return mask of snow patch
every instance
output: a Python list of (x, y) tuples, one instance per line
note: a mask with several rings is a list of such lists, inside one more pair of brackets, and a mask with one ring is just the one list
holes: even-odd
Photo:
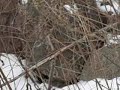
[(108, 42), (107, 43), (108, 45), (115, 44), (120, 44), (120, 35), (116, 35), (108, 34), (107, 36)]
[[(88, 81), (82, 81), (82, 80), (75, 84), (69, 85), (62, 88), (51, 87), (53, 88), (50, 90), (119, 90), (120, 88), (120, 77), (117, 78), (115, 78), (111, 80), (108, 80), (100, 78), (95, 79)], [(13, 55), (2, 54), (5, 56), (1, 56), (1, 58), (4, 62), (4, 66), (1, 67), (8, 80), (10, 80), (17, 76), (24, 71), (21, 66), (20, 63), (19, 63), (17, 58)], [(39, 84), (36, 82), (36, 83), (38, 87), (36, 87), (36, 86), (29, 78), (27, 79), (23, 76), (21, 77), (15, 81), (11, 83), (10, 84), (11, 88), (12, 86), (12, 90), (47, 90), (48, 86), (49, 85), (45, 83)], [(7, 86), (5, 86), (1, 89), (5, 90), (9, 90)], [(30, 89), (27, 89), (27, 85), (28, 87)], [(0, 80), (1, 82), (1, 78)]]
[(111, 2), (108, 0), (96, 0), (97, 5), (100, 10), (104, 12), (112, 12), (113, 14), (111, 15), (115, 15), (117, 11), (118, 15), (120, 12), (120, 7), (117, 1), (113, 0), (112, 1), (113, 6), (111, 5), (106, 4), (108, 5), (103, 4), (105, 5), (101, 5), (101, 3), (104, 3), (106, 1)]
[(28, 0), (22, 0), (22, 4), (27, 4), (28, 2)]
[(77, 12), (78, 10), (77, 5), (75, 4), (71, 5), (72, 6), (68, 5), (64, 5), (63, 7), (71, 14), (73, 14)]

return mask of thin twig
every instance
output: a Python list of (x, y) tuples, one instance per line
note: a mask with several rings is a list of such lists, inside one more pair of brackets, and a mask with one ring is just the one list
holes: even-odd
[[(52, 82), (54, 70), (55, 65), (53, 64), (55, 63), (54, 58), (51, 63), (51, 67), (50, 71), (48, 84), (49, 86), (48, 85), (48, 90), (51, 90), (52, 86), (51, 87), (52, 83)], [(49, 34), (47, 37), (49, 45), (50, 45), (52, 51), (54, 51), (54, 47), (51, 41), (50, 36)]]
[[(12, 89), (8, 81), (1, 68), (0, 67), (0, 71), (3, 77), (3, 78), (5, 81), (9, 89), (9, 90), (13, 90)], [(2, 85), (1, 86), (2, 88)]]

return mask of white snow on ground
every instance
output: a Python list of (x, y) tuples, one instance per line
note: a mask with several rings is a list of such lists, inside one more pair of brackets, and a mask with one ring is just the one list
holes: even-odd
[[(21, 66), (19, 62), (18, 63), (18, 59), (13, 55), (9, 54), (10, 55), (4, 54), (3, 55), (5, 56), (1, 56), (1, 59), (4, 63), (4, 65), (2, 66), (0, 66), (2, 69), (4, 73), (8, 80), (8, 81), (11, 80), (16, 77), (24, 71)], [(10, 83), (10, 85), (12, 88), (12, 90), (26, 90), (26, 85), (27, 81), (23, 75), (22, 77), (21, 77), (14, 82)], [(5, 86), (1, 89), (5, 90), (9, 90), (7, 86)], [(32, 90), (37, 90), (33, 87), (32, 87)], [(3, 82), (1, 80), (1, 79), (0, 77), (1, 85)], [(29, 83), (31, 83), (30, 79), (29, 81), (28, 79)], [(0, 65), (3, 65), (1, 64), (0, 64)], [(33, 86), (35, 85), (31, 85)], [(1, 63), (3, 62), (0, 62)]]
[[(120, 13), (120, 7), (117, 1), (116, 0), (112, 0), (113, 6), (109, 5), (102, 5), (101, 7), (101, 3), (105, 1), (109, 1), (110, 3), (110, 0), (96, 0), (97, 5), (100, 10), (104, 12), (112, 12), (114, 16), (116, 13), (115, 11), (117, 11), (117, 13)], [(114, 8), (113, 9), (113, 7), (114, 7)]]
[[(111, 80), (107, 80), (99, 78), (97, 79), (96, 79), (86, 82), (88, 81), (81, 81), (76, 84), (72, 85), (69, 86), (69, 87), (67, 86), (61, 89), (64, 90), (69, 90), (70, 87), (70, 89), (71, 90), (117, 90), (117, 88), (120, 88), (120, 86), (117, 87), (116, 81), (119, 81), (117, 82), (119, 85), (120, 81), (120, 78), (117, 79), (115, 78)], [(100, 83), (95, 83), (98, 82)]]
[[(10, 54), (3, 54), (3, 56), (1, 56), (0, 65), (0, 69), (1, 67), (3, 71), (8, 80), (9, 81), (21, 74), (23, 71), (24, 73), (24, 70), (18, 61), (17, 57), (14, 56), (16, 55)], [(31, 78), (26, 79), (25, 76), (23, 76), (13, 82), (11, 83), (10, 84), (10, 85), (12, 89), (13, 90), (37, 90), (35, 87), (35, 84), (29, 79)], [(36, 81), (36, 83), (40, 89), (39, 90), (46, 90), (46, 86), (47, 87), (49, 86), (46, 84), (38, 84)], [(9, 90), (9, 87), (8, 89), (7, 85), (3, 87), (2, 86), (2, 90)], [(29, 85), (29, 89), (27, 89), (26, 84), (27, 86), (27, 82)], [(0, 83), (3, 84), (1, 77), (0, 79)], [(4, 66), (2, 62), (2, 60), (4, 62)], [(23, 61), (23, 64), (25, 64), (25, 61)], [(1, 72), (0, 74), (1, 76)]]
[[(76, 84), (71, 85), (63, 87), (64, 88), (58, 88), (54, 87), (50, 90), (119, 90), (120, 88), (120, 77), (116, 78), (115, 78), (111, 80), (107, 80), (99, 78), (89, 81), (82, 81), (82, 80), (80, 81)], [(4, 58), (2, 55), (1, 60), (3, 60), (4, 64), (4, 66), (0, 66), (2, 69), (8, 80), (8, 81), (19, 75), (19, 74), (23, 72), (23, 70), (18, 61), (17, 62), (17, 58), (13, 55), (10, 55), (4, 54), (5, 56)], [(46, 89), (48, 86), (48, 84), (38, 84), (37, 82), (37, 86), (38, 85), (40, 89), (36, 89), (34, 83), (31, 83), (33, 82), (29, 79), (25, 79), (25, 78), (23, 75), (22, 77), (18, 79), (14, 82), (10, 83), (10, 85), (12, 88), (12, 90), (27, 90), (26, 87), (27, 81), (30, 85), (28, 90), (48, 90)], [(7, 85), (2, 88), (4, 90), (9, 90), (7, 86)], [(2, 83), (1, 79), (0, 77), (0, 82)], [(1, 61), (0, 63), (2, 63)], [(97, 83), (98, 82), (100, 83)]]

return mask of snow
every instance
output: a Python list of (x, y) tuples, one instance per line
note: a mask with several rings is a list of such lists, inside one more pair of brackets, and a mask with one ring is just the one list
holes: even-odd
[(76, 13), (78, 10), (77, 6), (75, 5), (77, 4), (73, 4), (72, 6), (65, 4), (67, 5), (62, 6), (71, 14)]
[(22, 4), (27, 4), (28, 0), (22, 0)]
[(107, 34), (107, 38), (108, 40), (107, 44), (109, 45), (114, 44), (120, 44), (120, 35), (117, 35)]
[[(3, 71), (8, 80), (9, 81), (21, 74), (23, 71), (24, 73), (24, 70), (18, 61), (17, 57), (15, 55), (11, 54), (2, 54), (0, 63), (0, 67)], [(35, 88), (41, 88), (41, 90), (46, 90), (46, 86), (47, 87), (49, 86), (47, 84), (43, 84), (42, 82), (42, 84), (38, 84), (37, 82), (35, 83), (39, 86), (37, 87), (35, 87), (35, 84), (29, 79), (31, 78), (26, 79), (25, 76), (23, 76), (13, 82), (11, 83), (10, 84), (10, 85), (12, 89), (13, 90), (27, 90), (27, 86), (26, 88), (26, 85), (29, 84), (31, 89), (28, 89), (29, 90), (33, 89), (31, 90), (38, 90)], [(8, 89), (7, 85), (1, 88), (4, 90), (9, 90), (9, 87)], [(2, 80), (1, 82), (1, 77), (0, 80), (1, 84), (3, 84)], [(25, 65), (25, 61), (21, 62)], [(4, 62), (4, 66), (2, 62), (2, 60)]]
[[(70, 89), (71, 90), (120, 90), (118, 89), (116, 88), (120, 88), (120, 86), (117, 87), (117, 86), (116, 81), (118, 81), (119, 81), (119, 82), (117, 82), (119, 85), (120, 81), (120, 79), (120, 78), (115, 78), (111, 80), (107, 80), (99, 78), (93, 80), (86, 82), (88, 81), (81, 81), (76, 84), (72, 85), (71, 84), (68, 88), (68, 86), (62, 88), (62, 90), (69, 90), (70, 87)], [(98, 81), (99, 83), (100, 84), (97, 83)]]
[[(53, 87), (51, 90), (110, 90), (108, 89), (114, 90), (118, 90), (120, 87), (120, 77), (116, 78), (111, 79), (113, 80), (107, 80), (100, 78), (95, 79), (88, 81), (84, 81), (80, 80), (78, 83), (66, 86), (62, 88)], [(24, 71), (21, 66), (19, 62), (18, 61), (18, 60), (14, 55), (10, 54), (6, 55), (8, 54), (2, 54), (5, 56), (1, 56), (1, 60), (3, 60), (4, 64), (3, 66), (0, 66), (2, 69), (4, 73), (8, 80), (8, 81), (14, 78), (15, 77), (16, 77)], [(30, 90), (47, 90), (48, 86), (48, 84), (46, 83), (38, 84), (37, 82), (37, 84), (40, 89), (36, 89), (34, 83), (32, 83), (32, 82), (29, 78), (27, 79), (23, 76), (21, 77), (15, 81), (11, 83), (10, 84), (11, 88), (12, 86), (12, 90), (27, 90), (26, 86), (28, 82), (30, 86), (31, 87), (28, 87), (32, 89), (27, 89)], [(7, 85), (3, 87), (3, 90), (9, 90), (7, 86)], [(22, 62), (25, 63), (25, 62), (26, 61)], [(1, 61), (0, 63), (2, 63)]]
[[(0, 66), (2, 69), (4, 73), (8, 80), (8, 81), (11, 80), (16, 77), (24, 71), (21, 66), (19, 62), (18, 61), (17, 57), (15, 57), (15, 55), (10, 54), (6, 55), (8, 54), (3, 54), (3, 56), (1, 56), (1, 60), (5, 63), (4, 64), (3, 66)], [(21, 77), (15, 81), (11, 83), (10, 82), (10, 86), (12, 87), (12, 90), (27, 90), (25, 89), (26, 87), (27, 81), (25, 77), (23, 76)], [(5, 86), (4, 85), (3, 90), (9, 90), (7, 86)], [(32, 84), (32, 90), (36, 90), (33, 86)], [(32, 82), (28, 79), (28, 80), (30, 83)], [(3, 83), (2, 81), (1, 83)]]
[[(110, 5), (101, 5), (101, 3), (105, 1), (110, 1), (108, 0), (96, 0), (97, 7), (103, 12), (112, 12), (112, 15), (115, 15), (117, 11), (118, 15), (120, 12), (120, 7), (117, 1), (116, 0), (112, 0), (113, 6), (113, 7)], [(70, 5), (67, 4), (63, 6), (70, 14), (76, 13), (78, 10), (78, 6), (77, 8), (76, 4)]]
[(105, 1), (110, 1), (108, 0), (96, 0), (97, 5), (100, 10), (104, 12), (112, 12), (113, 14), (111, 15), (115, 15), (116, 14), (115, 10), (116, 11), (118, 12), (116, 13), (120, 13), (120, 7), (117, 1), (116, 0), (112, 0), (112, 1), (114, 8), (110, 5), (102, 5), (101, 7), (101, 3)]

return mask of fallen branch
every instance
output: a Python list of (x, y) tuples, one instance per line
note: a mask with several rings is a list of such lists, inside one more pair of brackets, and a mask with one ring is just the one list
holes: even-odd
[(76, 41), (62, 48), (56, 52), (52, 55), (46, 58), (34, 65), (29, 69), (29, 71), (35, 69), (40, 66), (51, 60), (57, 56), (61, 53), (70, 48), (74, 46), (77, 42), (81, 42), (85, 40), (86, 36), (83, 37), (83, 38)]

